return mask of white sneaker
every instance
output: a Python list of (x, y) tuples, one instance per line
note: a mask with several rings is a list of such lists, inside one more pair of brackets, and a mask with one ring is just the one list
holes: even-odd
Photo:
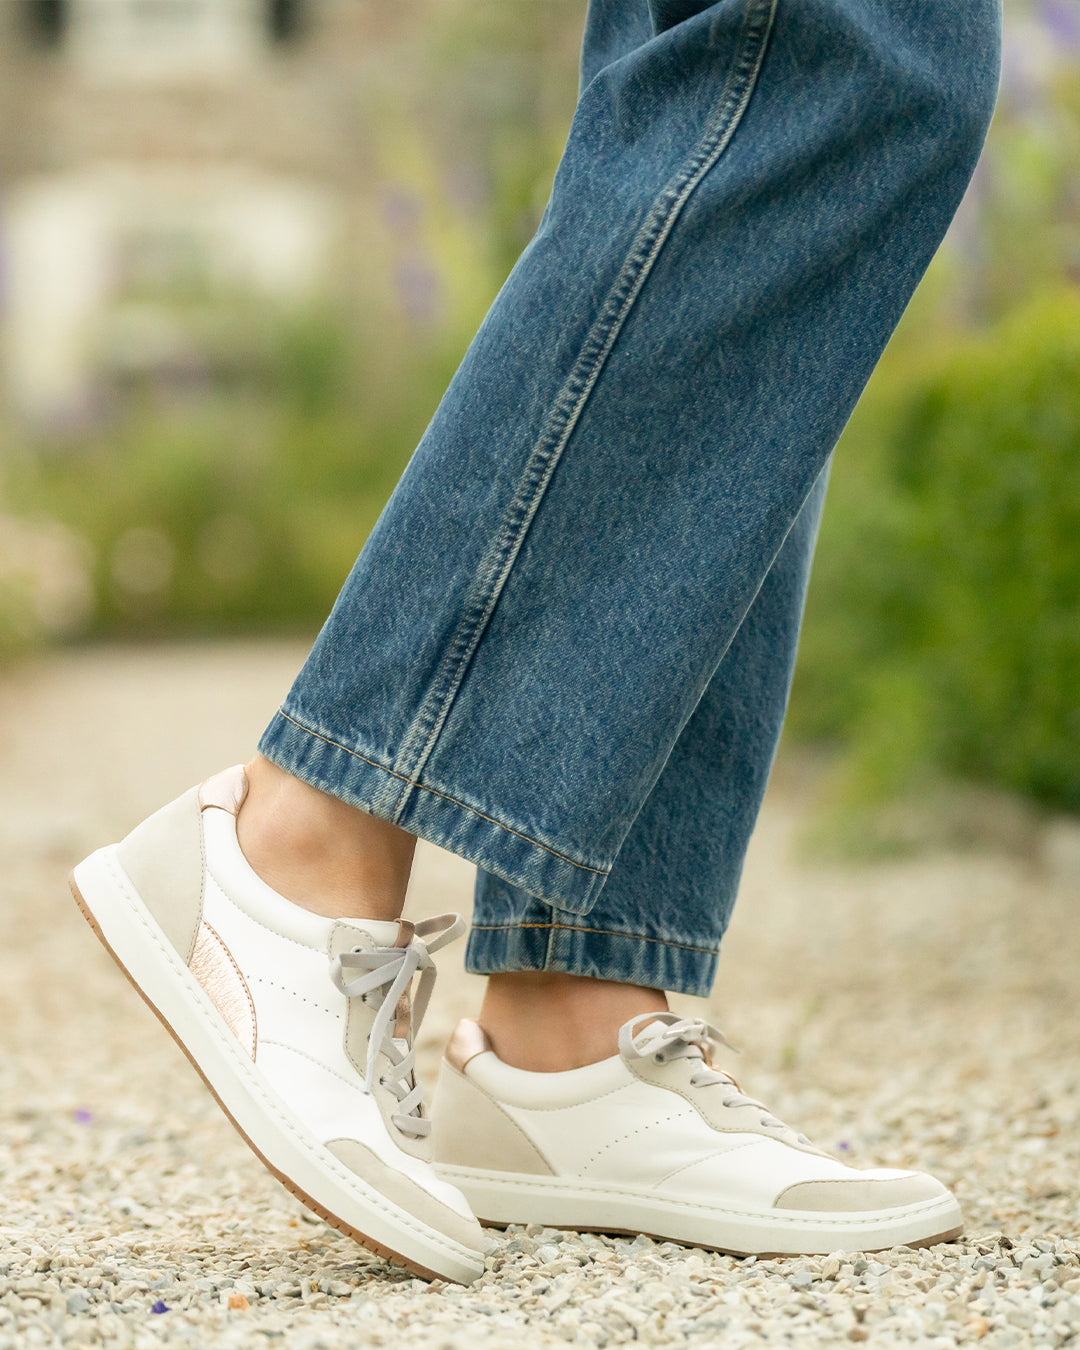
[[(77, 902), (99, 937), (180, 1045), (253, 1150), (290, 1191), (337, 1229), (422, 1276), (469, 1282), (481, 1274), (487, 1242), (460, 1191), (436, 1176), (428, 1160), (430, 1125), (414, 1075), (413, 1034), (423, 1015), (435, 973), (430, 954), (465, 928), (453, 914), (418, 925), (321, 918), (284, 899), (256, 876), (238, 845), (235, 819), (248, 787), (239, 765), (216, 776), (157, 812), (119, 843), (99, 850), (77, 866), (70, 881)], [(417, 997), (410, 1010), (407, 992), (418, 971)]]
[(435, 1162), (438, 1174), (461, 1188), (483, 1223), (533, 1223), (582, 1230), (642, 1233), (735, 1254), (820, 1254), (942, 1242), (960, 1235), (962, 1218), (957, 1201), (939, 1182), (922, 1173), (881, 1169), (858, 1171), (821, 1152), (744, 1094), (731, 1077), (709, 1065), (709, 1044), (724, 1039), (704, 1021), (667, 1014), (639, 1015), (620, 1029), (620, 1054), (592, 1065), (557, 1074), (524, 1072), (498, 1059), (477, 1023), (460, 1022), (446, 1051), (433, 1106)]

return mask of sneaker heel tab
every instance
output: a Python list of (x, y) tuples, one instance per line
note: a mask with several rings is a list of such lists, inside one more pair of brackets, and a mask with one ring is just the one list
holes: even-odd
[(452, 1067), (463, 1073), (468, 1063), (478, 1055), (491, 1050), (491, 1045), (487, 1035), (477, 1022), (464, 1018), (457, 1025), (446, 1047), (445, 1058)]
[(204, 811), (210, 807), (217, 807), (237, 817), (248, 791), (248, 782), (243, 765), (235, 765), (212, 776), (205, 780), (199, 789), (198, 799), (200, 811)]

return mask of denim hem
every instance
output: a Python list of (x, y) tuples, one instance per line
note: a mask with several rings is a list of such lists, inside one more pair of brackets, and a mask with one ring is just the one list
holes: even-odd
[(710, 993), (718, 964), (718, 951), (646, 936), (551, 921), (498, 924), (475, 924), (470, 931), (465, 959), (468, 972), (481, 975), (527, 971), (550, 971), (579, 975), (703, 997)]
[(463, 857), (513, 885), (521, 887), (560, 910), (577, 915), (588, 914), (609, 873), (575, 861), (509, 825), (437, 789), (413, 781), (405, 810), (395, 815), (394, 806), (404, 775), (333, 741), (279, 710), (260, 739), (259, 752), (294, 776), (354, 806)]

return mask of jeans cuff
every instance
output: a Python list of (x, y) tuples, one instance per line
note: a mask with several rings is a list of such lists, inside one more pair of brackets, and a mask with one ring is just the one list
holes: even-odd
[(258, 743), (260, 753), (296, 777), (348, 803), (469, 860), (481, 868), (569, 913), (579, 915), (588, 913), (606, 880), (607, 871), (581, 863), (445, 790), (411, 780), (357, 750), (349, 748), (280, 709)]
[(465, 960), (468, 972), (480, 975), (529, 971), (550, 971), (590, 977), (703, 997), (711, 991), (718, 961), (718, 951), (647, 936), (590, 927), (586, 920), (575, 924), (573, 915), (553, 914), (548, 917), (505, 923), (474, 923), (469, 935)]

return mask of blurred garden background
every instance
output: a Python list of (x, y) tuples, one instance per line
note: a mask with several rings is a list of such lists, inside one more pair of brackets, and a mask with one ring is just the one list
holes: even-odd
[[(584, 0), (132, 0), (5, 0), (0, 18), (0, 297), (3, 391), (0, 425), (0, 664), (53, 644), (245, 634), (314, 634), (484, 312), (540, 217), (573, 107)], [(953, 777), (1021, 794), (1062, 812), (1080, 810), (1080, 0), (1007, 0), (1002, 101), (971, 191), (838, 449), (804, 635), (788, 734), (835, 748), (836, 798), (854, 821), (865, 804), (923, 795)]]

